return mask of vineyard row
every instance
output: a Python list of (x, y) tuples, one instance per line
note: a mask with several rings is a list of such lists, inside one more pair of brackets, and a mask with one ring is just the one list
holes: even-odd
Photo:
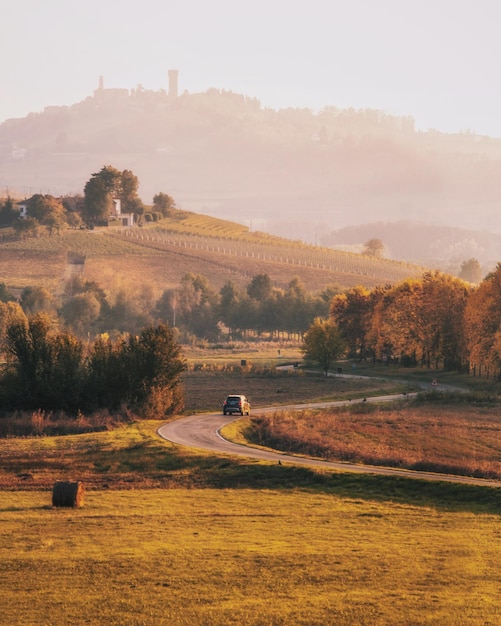
[(253, 259), (296, 266), (310, 267), (334, 272), (352, 274), (390, 281), (396, 281), (411, 277), (417, 277), (422, 275), (423, 269), (410, 264), (391, 261), (374, 257), (339, 251), (306, 246), (276, 246), (261, 244), (238, 243), (223, 239), (174, 233), (159, 234), (135, 229), (125, 228), (118, 231), (122, 236), (131, 239), (163, 246), (171, 246), (204, 251), (222, 255)]

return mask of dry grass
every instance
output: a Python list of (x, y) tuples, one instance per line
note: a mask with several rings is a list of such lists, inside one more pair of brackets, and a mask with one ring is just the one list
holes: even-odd
[[(215, 369), (203, 362), (198, 363), (199, 368), (184, 373), (183, 380), (185, 391), (185, 412), (190, 413), (205, 411), (219, 411), (226, 396), (230, 393), (241, 393), (248, 396), (253, 408), (284, 404), (354, 398), (372, 395), (399, 393), (405, 390), (405, 385), (401, 383), (353, 378), (327, 377), (317, 374), (305, 374), (300, 370), (294, 369), (284, 372), (270, 370), (266, 371), (242, 368), (229, 358), (227, 367), (220, 365)], [(252, 364), (252, 357), (248, 359), (248, 364)]]
[(250, 436), (254, 442), (281, 450), (325, 458), (377, 465), (443, 472), (490, 478), (501, 478), (501, 420), (499, 407), (474, 408), (460, 404), (448, 405), (416, 405), (402, 401), (398, 406), (384, 406), (378, 407), (358, 405), (345, 409), (292, 412), (277, 412), (273, 415), (253, 418)]
[(88, 492), (82, 509), (55, 509), (50, 506), (50, 492), (15, 492), (2, 494), (0, 513), (0, 571), (2, 583), (2, 624), (50, 624), (54, 626), (92, 624), (162, 626), (216, 625), (221, 626), (321, 626), (339, 624), (345, 626), (459, 625), (480, 626), (500, 624), (499, 589), (501, 585), (499, 523), (498, 514), (392, 503), (306, 490), (166, 490)]

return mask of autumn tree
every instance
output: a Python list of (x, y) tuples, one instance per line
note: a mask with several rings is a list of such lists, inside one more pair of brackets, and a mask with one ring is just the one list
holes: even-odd
[(463, 342), (463, 334), (462, 319), (468, 296), (468, 290), (464, 281), (436, 272), (426, 272), (421, 279), (405, 280), (393, 287), (373, 292), (373, 301), (367, 336), (367, 342), (377, 359), (388, 360), (395, 358), (404, 363), (438, 367), (440, 362), (446, 368), (460, 368)]
[(346, 345), (338, 327), (332, 319), (326, 319), (316, 318), (305, 334), (303, 340), (302, 348), (301, 349), (306, 359), (317, 362), (326, 376), (327, 376), (331, 364), (345, 352)]
[(60, 201), (50, 195), (35, 194), (26, 202), (29, 217), (33, 218), (40, 224), (46, 227), (50, 234), (58, 231), (67, 226), (67, 211)]
[(501, 366), (501, 348), (499, 340), (499, 335), (501, 328), (501, 264), (498, 264), (495, 271), (490, 273), (471, 294), (466, 305), (464, 313), (464, 329), (466, 345), (466, 357), (469, 361), (471, 372), (480, 375), (484, 373), (488, 375), (498, 371)]

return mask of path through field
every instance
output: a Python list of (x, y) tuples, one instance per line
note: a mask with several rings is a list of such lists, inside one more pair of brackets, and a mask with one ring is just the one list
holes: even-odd
[[(239, 416), (235, 417), (225, 416), (219, 413), (207, 413), (183, 417), (163, 425), (157, 431), (160, 437), (176, 444), (210, 451), (217, 454), (228, 454), (263, 460), (290, 464), (322, 467), (341, 471), (394, 476), (422, 480), (441, 481), (482, 486), (501, 487), (501, 481), (475, 478), (471, 477), (410, 470), (322, 460), (296, 456), (276, 451), (237, 444), (224, 439), (220, 433), (221, 429), (226, 425), (237, 419), (243, 419)], [(388, 402), (403, 396), (383, 396), (358, 400), (315, 403), (253, 409), (253, 416), (281, 410), (297, 410), (311, 408), (321, 408), (347, 405), (351, 402)]]

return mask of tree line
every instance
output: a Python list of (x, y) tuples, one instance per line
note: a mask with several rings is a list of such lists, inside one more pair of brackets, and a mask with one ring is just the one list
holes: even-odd
[(394, 286), (385, 286), (370, 290), (360, 287), (349, 289), (343, 293), (334, 295), (330, 303), (329, 320), (345, 341), (346, 353), (355, 358), (376, 361), (388, 364), (412, 365), (462, 371), (480, 376), (501, 377), (501, 263), (476, 287), (461, 280), (436, 271), (427, 272), (419, 279), (406, 280)]
[(147, 327), (136, 336), (123, 336), (114, 341), (104, 335), (99, 337), (90, 345), (85, 345), (80, 339), (65, 331), (57, 331), (52, 320), (45, 313), (24, 318), (15, 307), (4, 304), (1, 311), (6, 321), (3, 340), (6, 363), (0, 372), (0, 400), (3, 411), (26, 410), (62, 411), (69, 415), (93, 412), (104, 409), (112, 412), (127, 409), (143, 417), (160, 417), (183, 409), (181, 374), (185, 367), (180, 347), (175, 340), (174, 332), (166, 324)]
[[(341, 288), (334, 286), (327, 287), (319, 294), (312, 294), (298, 278), (293, 278), (285, 289), (275, 287), (267, 274), (260, 274), (252, 278), (245, 288), (240, 288), (232, 281), (227, 281), (219, 291), (212, 286), (208, 278), (200, 274), (186, 273), (178, 286), (164, 290), (159, 297), (155, 297), (152, 287), (147, 284), (136, 286), (122, 284), (112, 293), (108, 293), (96, 282), (77, 276), (67, 282), (62, 298), (57, 298), (43, 287), (26, 287), (17, 301), (4, 285), (0, 285), (0, 302), (16, 304), (24, 315), (45, 313), (57, 321), (60, 327), (83, 339), (105, 332), (115, 335), (123, 333), (137, 334), (146, 326), (162, 322), (177, 330), (179, 341), (190, 344), (196, 337), (211, 341), (246, 338), (263, 335), (301, 337), (315, 317), (328, 315), (330, 300), (334, 293), (341, 293)], [(0, 343), (4, 325), (0, 314)]]

